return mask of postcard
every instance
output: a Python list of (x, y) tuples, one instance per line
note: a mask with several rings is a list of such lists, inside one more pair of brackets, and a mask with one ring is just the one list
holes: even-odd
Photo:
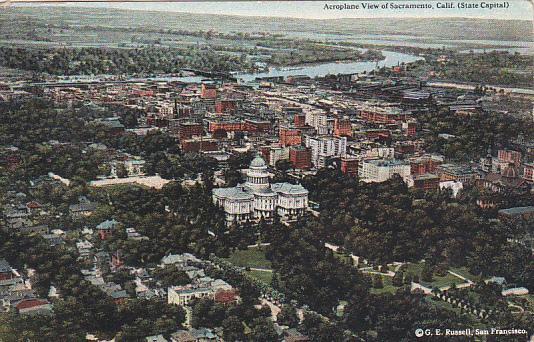
[(0, 0), (0, 342), (102, 341), (129, 342), (267, 342), (534, 341), (534, 4), (530, 1), (469, 0), (265, 1), (82, 1)]

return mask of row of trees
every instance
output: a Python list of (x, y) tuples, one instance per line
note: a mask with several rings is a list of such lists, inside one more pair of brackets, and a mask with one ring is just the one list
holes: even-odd
[(220, 53), (209, 48), (198, 48), (180, 49), (157, 46), (129, 49), (89, 48), (51, 48), (43, 49), (0, 46), (0, 65), (11, 68), (20, 69), (54, 75), (87, 75), (110, 74), (142, 74), (146, 75), (167, 73), (177, 73), (185, 68), (189, 68), (222, 72), (228, 72), (237, 70), (244, 71), (255, 71), (254, 64), (245, 59), (229, 54)]

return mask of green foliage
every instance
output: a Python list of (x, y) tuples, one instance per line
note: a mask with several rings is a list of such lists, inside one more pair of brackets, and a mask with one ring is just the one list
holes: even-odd
[(232, 342), (244, 341), (245, 337), (244, 331), (244, 327), (242, 321), (238, 317), (234, 316), (229, 316), (224, 319), (221, 324), (223, 331), (223, 336), (225, 341)]
[(431, 283), (433, 280), (433, 267), (427, 263), (426, 262), (423, 266), (421, 273), (421, 279), (426, 282)]
[(153, 274), (156, 279), (160, 282), (162, 287), (165, 288), (172, 286), (186, 285), (191, 281), (185, 272), (180, 270), (176, 265), (169, 265), (162, 268), (157, 268)]
[[(427, 151), (440, 153), (452, 160), (466, 161), (475, 160), (486, 155), (488, 147), (494, 150), (509, 147), (510, 141), (520, 135), (534, 137), (534, 125), (531, 121), (520, 119), (508, 114), (480, 112), (471, 114), (468, 118), (442, 110), (437, 113), (433, 112), (418, 117), (426, 133), (424, 137)], [(442, 133), (452, 134), (456, 137), (450, 140), (437, 137)]]
[(258, 318), (253, 320), (251, 326), (251, 331), (248, 337), (250, 341), (261, 342), (272, 342), (278, 340), (278, 335), (271, 320), (266, 318)]
[[(297, 223), (294, 228), (288, 229), (284, 226), (275, 224), (268, 233), (271, 239), (271, 243), (267, 250), (267, 256), (272, 262), (273, 268), (280, 276), (280, 290), (286, 294), (289, 298), (308, 305), (313, 309), (321, 313), (333, 313), (334, 306), (341, 300), (346, 298), (354, 291), (367, 291), (369, 285), (364, 277), (352, 266), (342, 262), (333, 255), (331, 251), (326, 249), (323, 242), (319, 240), (314, 232), (317, 227), (309, 221)], [(333, 288), (332, 284), (337, 284)]]
[(219, 53), (210, 48), (175, 49), (158, 46), (130, 49), (96, 48), (31, 48), (0, 46), (0, 62), (2, 66), (56, 75), (86, 75), (109, 74), (147, 74), (178, 73), (184, 68), (189, 68), (222, 72), (227, 72), (237, 70), (254, 70), (254, 66), (250, 62), (231, 55)]
[(380, 289), (384, 287), (383, 280), (381, 275), (376, 274), (376, 275), (373, 276), (373, 280), (372, 282), (373, 288)]

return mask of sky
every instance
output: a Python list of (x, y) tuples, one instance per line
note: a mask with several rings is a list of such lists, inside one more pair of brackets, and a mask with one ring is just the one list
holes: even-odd
[[(375, 0), (365, 1), (347, 0), (349, 1), (266, 1), (210, 2), (206, 1), (186, 2), (86, 2), (54, 4), (54, 6), (68, 6), (114, 8), (137, 10), (149, 10), (173, 12), (219, 14), (252, 16), (285, 17), (315, 19), (355, 18), (402, 17), (455, 17), (532, 20), (534, 16), (532, 4), (529, 0), (518, 0), (498, 1), (494, 0), (480, 1), (458, 1), (454, 0), (450, 1), (421, 0), (409, 1), (379, 1)], [(437, 9), (438, 2), (469, 3), (481, 4), (486, 3), (508, 3), (510, 8), (504, 9)], [(411, 9), (397, 10), (388, 9), (366, 10), (361, 7), (362, 3), (386, 4), (392, 2), (399, 4), (432, 4), (434, 9)], [(360, 4), (360, 9), (354, 10), (325, 10), (325, 4), (331, 5), (348, 4)]]

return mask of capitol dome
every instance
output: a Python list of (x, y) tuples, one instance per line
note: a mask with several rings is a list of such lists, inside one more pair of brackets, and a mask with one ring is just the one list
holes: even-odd
[(252, 161), (250, 165), (250, 168), (259, 169), (261, 168), (262, 169), (267, 167), (265, 162), (263, 158), (259, 155), (257, 155)]

